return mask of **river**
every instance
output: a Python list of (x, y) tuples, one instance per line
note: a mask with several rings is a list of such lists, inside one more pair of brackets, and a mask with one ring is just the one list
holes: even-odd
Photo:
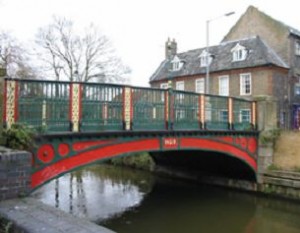
[(197, 184), (191, 182), (174, 179), (158, 177), (148, 172), (141, 171), (125, 168), (99, 164), (68, 174), (50, 182), (34, 192), (32, 196), (47, 204), (61, 209), (76, 216), (87, 219), (120, 233), (229, 233), (300, 233), (300, 203), (266, 197), (248, 193)]

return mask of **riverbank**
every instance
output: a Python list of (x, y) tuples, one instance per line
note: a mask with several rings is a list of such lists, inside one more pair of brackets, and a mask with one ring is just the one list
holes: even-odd
[(251, 181), (228, 178), (215, 176), (211, 174), (205, 174), (193, 171), (176, 170), (171, 168), (161, 167), (156, 167), (155, 172), (158, 174), (181, 179), (190, 180), (198, 183), (210, 185), (219, 186), (227, 188), (231, 188), (244, 191), (249, 191), (254, 193), (263, 194), (270, 196), (288, 199), (298, 201), (300, 201), (300, 172), (282, 171), (268, 171), (261, 175), (262, 183), (259, 183)]
[[(296, 142), (300, 137), (300, 132), (283, 132), (275, 143), (274, 162), (269, 168), (264, 170), (262, 174), (258, 174), (260, 182), (259, 182), (229, 178), (219, 177), (212, 174), (205, 174), (189, 170), (187, 171), (163, 167), (155, 164), (152, 158), (148, 153), (144, 153), (137, 155), (112, 159), (111, 164), (115, 165), (128, 167), (150, 171), (158, 174), (190, 180), (192, 180), (200, 183), (214, 185), (248, 191), (295, 200), (300, 201), (300, 151), (295, 149)], [(287, 149), (291, 147), (291, 151)]]
[(21, 199), (13, 199), (0, 202), (0, 233), (65, 233), (69, 232), (84, 233), (114, 233), (114, 232), (105, 228), (95, 224), (85, 219), (75, 217), (69, 214), (58, 209), (44, 204), (32, 198), (23, 198)]

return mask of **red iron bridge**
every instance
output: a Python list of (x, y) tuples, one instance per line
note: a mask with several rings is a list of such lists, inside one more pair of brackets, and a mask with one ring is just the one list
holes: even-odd
[(32, 173), (32, 188), (34, 189), (61, 175), (86, 165), (119, 156), (124, 156), (142, 152), (149, 152), (154, 155), (174, 152), (191, 151), (200, 156), (204, 152), (220, 153), (242, 162), (256, 174), (257, 168), (257, 157), (258, 135), (256, 120), (257, 116), (256, 102), (238, 98), (201, 94), (170, 89), (159, 89), (111, 84), (90, 83), (37, 80), (27, 80), (5, 79), (5, 85), (3, 117), (5, 127), (9, 128), (14, 124), (23, 124), (35, 129), (37, 134), (33, 148)]

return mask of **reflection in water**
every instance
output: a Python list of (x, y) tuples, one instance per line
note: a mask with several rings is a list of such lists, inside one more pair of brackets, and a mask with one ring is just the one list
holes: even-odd
[(197, 233), (201, 232), (214, 233), (300, 233), (300, 204), (262, 197), (251, 194), (201, 185), (172, 179), (159, 178), (145, 172), (104, 165), (97, 165), (79, 171), (68, 174), (46, 185), (34, 193), (36, 197), (44, 202), (80, 217), (84, 217), (107, 227), (119, 233)]
[(53, 181), (36, 191), (33, 195), (45, 203), (59, 208), (76, 216), (87, 218), (93, 221), (102, 221), (111, 217), (117, 214), (119, 215), (128, 209), (139, 204), (142, 200), (145, 194), (151, 190), (152, 181), (152, 177), (149, 173), (139, 172), (138, 178), (135, 171), (121, 168), (117, 169), (113, 167), (104, 165), (97, 165), (87, 169), (67, 174)]

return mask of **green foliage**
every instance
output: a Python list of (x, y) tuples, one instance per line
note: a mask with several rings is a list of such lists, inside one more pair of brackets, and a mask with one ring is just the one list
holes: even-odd
[(33, 145), (33, 138), (34, 134), (33, 130), (24, 125), (18, 124), (14, 124), (8, 129), (4, 129), (2, 135), (4, 139), (4, 146), (5, 146), (12, 149), (27, 150), (31, 149)]
[(13, 226), (12, 222), (5, 219), (1, 217), (0, 218), (0, 233), (12, 233), (13, 231), (12, 225)]
[(268, 166), (267, 170), (272, 171), (280, 170), (280, 167), (276, 166), (278, 165), (272, 164)]
[(264, 131), (260, 133), (259, 140), (262, 145), (266, 145), (266, 144), (275, 142), (275, 141), (280, 135), (280, 129), (274, 129), (270, 130)]
[(150, 155), (148, 153), (144, 152), (145, 153), (136, 154), (128, 156), (115, 158), (111, 159), (110, 161), (113, 165), (122, 166), (126, 166), (144, 170), (153, 170), (154, 166), (154, 162)]

